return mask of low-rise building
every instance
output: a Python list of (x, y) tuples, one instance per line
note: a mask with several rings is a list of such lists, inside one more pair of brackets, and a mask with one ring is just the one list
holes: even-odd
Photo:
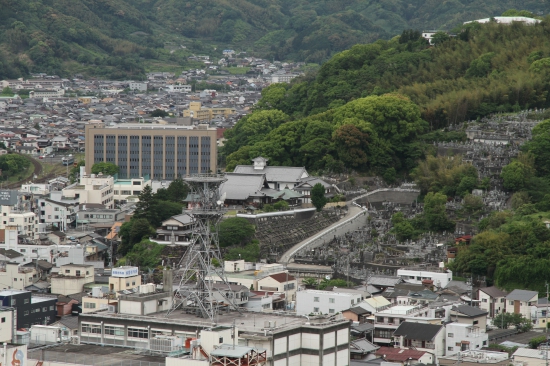
[(405, 268), (397, 270), (397, 275), (401, 277), (405, 282), (416, 284), (423, 284), (428, 283), (425, 281), (432, 281), (431, 283), (438, 288), (445, 288), (452, 279), (452, 271), (447, 269), (414, 267), (416, 268)]
[(521, 314), (527, 319), (531, 320), (531, 307), (537, 304), (538, 300), (538, 292), (534, 291), (516, 289), (514, 290), (506, 296), (506, 306), (505, 311), (508, 313)]
[(78, 264), (67, 264), (62, 266), (61, 266), (58, 274), (52, 275), (51, 282), (51, 292), (55, 294), (68, 295), (74, 294), (82, 292), (85, 284), (94, 282), (94, 265)]
[(332, 315), (347, 310), (361, 302), (361, 296), (353, 293), (340, 292), (316, 290), (305, 290), (296, 292), (296, 311), (297, 315), (320, 314), (325, 314)]
[(446, 355), (452, 355), (462, 351), (471, 350), (478, 350), (484, 347), (488, 346), (488, 335), (483, 327), (461, 323), (450, 323), (446, 325)]
[(494, 286), (489, 287), (485, 287), (478, 290), (478, 297), (480, 310), (481, 309), (488, 312), (488, 316), (492, 318), (504, 311), (506, 304), (506, 300), (507, 292), (501, 290)]
[(19, 210), (11, 206), (1, 206), (1, 212), (0, 229), (5, 229), (8, 227), (17, 227), (18, 236), (24, 236), (29, 239), (34, 240), (39, 238), (38, 227), (38, 219), (34, 212)]
[(141, 278), (138, 267), (130, 266), (123, 266), (121, 267), (113, 268), (111, 275), (109, 278), (109, 292), (117, 292), (126, 290), (140, 286), (142, 283)]
[(445, 354), (445, 344), (446, 339), (444, 326), (439, 324), (434, 324), (418, 323), (411, 321), (406, 321), (401, 324), (394, 333), (394, 337), (398, 339), (399, 346), (403, 349), (413, 348), (419, 351), (425, 351), (435, 356), (434, 363), (437, 361), (437, 357), (444, 356)]
[(56, 321), (56, 316), (57, 312), (56, 307), (57, 297), (50, 297), (32, 296), (31, 291), (13, 290), (4, 290), (0, 292), (0, 300), (1, 306), (8, 307), (12, 307), (17, 309), (17, 328), (29, 328), (33, 325), (48, 325)]

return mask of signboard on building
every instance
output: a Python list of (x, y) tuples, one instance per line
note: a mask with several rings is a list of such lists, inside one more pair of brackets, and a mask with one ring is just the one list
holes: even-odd
[(113, 268), (112, 271), (112, 277), (128, 277), (135, 276), (139, 274), (138, 267), (124, 266), (123, 267)]
[(15, 190), (0, 190), (0, 205), (12, 206), (13, 205), (17, 204), (17, 191)]

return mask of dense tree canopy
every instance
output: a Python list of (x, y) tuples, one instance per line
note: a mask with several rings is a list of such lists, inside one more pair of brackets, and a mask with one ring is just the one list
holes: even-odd
[(116, 165), (112, 163), (108, 162), (98, 162), (100, 163), (96, 163), (92, 166), (91, 173), (93, 174), (97, 174), (101, 173), (104, 175), (109, 175), (113, 176), (119, 172), (119, 167)]

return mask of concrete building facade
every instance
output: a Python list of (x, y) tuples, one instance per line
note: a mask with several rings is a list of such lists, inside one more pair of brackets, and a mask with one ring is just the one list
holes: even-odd
[(119, 166), (119, 178), (139, 178), (147, 175), (154, 179), (174, 179), (178, 177), (201, 173), (216, 172), (217, 168), (217, 155), (216, 130), (203, 125), (196, 128), (189, 126), (176, 126), (152, 124), (124, 124), (113, 127), (107, 127), (102, 123), (86, 124), (86, 169), (90, 171), (94, 163), (101, 162), (109, 162)]

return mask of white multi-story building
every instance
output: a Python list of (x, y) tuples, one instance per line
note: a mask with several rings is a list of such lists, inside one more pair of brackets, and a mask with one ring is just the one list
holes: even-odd
[(397, 276), (400, 276), (405, 282), (415, 284), (426, 284), (426, 281), (432, 281), (433, 285), (439, 288), (445, 288), (452, 279), (452, 271), (446, 269), (424, 268), (405, 268), (397, 270)]
[(100, 174), (85, 175), (81, 173), (80, 179), (80, 183), (75, 183), (63, 189), (63, 196), (70, 199), (78, 199), (80, 204), (90, 203), (101, 204), (110, 209), (114, 208), (114, 178), (111, 176)]
[(34, 90), (29, 92), (29, 97), (31, 98), (38, 97), (36, 98), (53, 97), (61, 97), (65, 94), (65, 90), (63, 89), (36, 89)]
[(447, 356), (455, 354), (461, 351), (472, 350), (479, 350), (488, 345), (488, 335), (485, 331), (485, 328), (468, 324), (454, 322), (446, 325), (446, 354)]
[(305, 290), (296, 292), (296, 315), (325, 314), (332, 315), (355, 306), (361, 302), (361, 295), (356, 293), (313, 290)]
[(507, 292), (501, 290), (494, 286), (489, 287), (481, 288), (478, 291), (479, 307), (483, 310), (488, 312), (490, 318), (492, 318), (498, 314), (502, 313), (505, 309)]
[(16, 227), (19, 234), (33, 240), (38, 239), (38, 220), (35, 213), (16, 209), (12, 206), (1, 206), (1, 214), (0, 229), (6, 229), (7, 226)]
[(192, 89), (191, 85), (181, 85), (175, 84), (177, 85), (167, 85), (166, 87), (166, 91), (171, 92), (191, 93)]
[(147, 91), (148, 85), (148, 83), (146, 82), (141, 82), (133, 81), (129, 83), (129, 87), (131, 90), (140, 91)]
[[(39, 199), (40, 215), (40, 223), (54, 226), (61, 231), (66, 231), (68, 227), (72, 224), (75, 219), (75, 209), (78, 204), (75, 200), (70, 200), (66, 202), (57, 201), (47, 198)], [(52, 194), (52, 196), (61, 198), (61, 192), (53, 192), (59, 195)]]
[(127, 202), (129, 196), (138, 196), (141, 192), (145, 186), (151, 186), (151, 181), (148, 176), (144, 177), (125, 179), (117, 179), (114, 183), (114, 200), (118, 203), (123, 204)]

